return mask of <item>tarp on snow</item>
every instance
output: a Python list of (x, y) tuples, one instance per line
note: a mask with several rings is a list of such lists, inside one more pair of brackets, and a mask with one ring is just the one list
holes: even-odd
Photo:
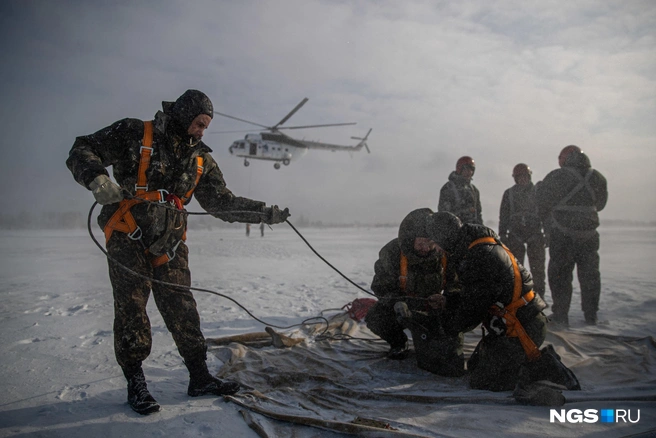
[[(221, 340), (208, 339), (210, 351), (225, 363), (219, 376), (239, 381), (245, 389), (229, 399), (243, 407), (243, 417), (260, 436), (273, 437), (331, 436), (335, 433), (374, 436), (478, 437), (483, 436), (621, 436), (656, 432), (656, 343), (653, 337), (636, 338), (565, 331), (549, 333), (546, 343), (553, 344), (562, 361), (578, 376), (582, 391), (563, 391), (567, 401), (560, 409), (625, 409), (632, 421), (640, 411), (639, 422), (569, 424), (550, 421), (550, 407), (520, 405), (508, 391), (498, 393), (469, 389), (466, 376), (459, 378), (437, 376), (417, 368), (414, 356), (402, 361), (388, 360), (385, 356), (389, 346), (370, 332), (364, 324), (354, 321), (344, 313), (331, 317), (329, 327), (319, 324), (284, 333), (288, 348), (274, 335), (273, 341), (264, 333), (236, 337), (242, 341), (221, 345)], [(466, 334), (465, 356), (469, 357), (480, 337), (480, 331)]]

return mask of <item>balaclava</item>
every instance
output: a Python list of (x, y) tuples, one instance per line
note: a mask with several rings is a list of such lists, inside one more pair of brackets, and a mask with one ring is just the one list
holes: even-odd
[(213, 119), (213, 106), (211, 100), (201, 91), (189, 89), (172, 104), (169, 102), (163, 102), (164, 113), (171, 117), (170, 128), (172, 133), (180, 137), (184, 143), (195, 143), (196, 141), (187, 132), (193, 120), (200, 114), (205, 114)]

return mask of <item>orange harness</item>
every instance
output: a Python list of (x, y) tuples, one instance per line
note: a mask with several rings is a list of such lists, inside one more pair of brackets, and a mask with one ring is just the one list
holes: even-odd
[(504, 307), (501, 303), (493, 304), (489, 310), (490, 315), (501, 318), (505, 321), (506, 327), (506, 336), (518, 338), (529, 360), (534, 361), (540, 357), (540, 352), (536, 345), (528, 335), (516, 316), (517, 310), (532, 301), (536, 294), (532, 290), (521, 296), (522, 282), (521, 276), (516, 259), (509, 249), (504, 245), (491, 237), (484, 237), (476, 240), (469, 245), (469, 249), (479, 244), (499, 244), (507, 253), (512, 261), (514, 274), (514, 285), (513, 298), (510, 304)]
[[(125, 199), (120, 202), (118, 210), (114, 213), (105, 226), (104, 231), (107, 244), (114, 230), (125, 233), (131, 240), (140, 240), (142, 236), (142, 231), (130, 211), (133, 206), (144, 201), (156, 201), (160, 203), (173, 202), (178, 209), (182, 210), (184, 204), (192, 195), (203, 173), (203, 157), (197, 156), (197, 170), (195, 182), (191, 189), (181, 198), (170, 194), (163, 189), (148, 191), (146, 172), (149, 166), (153, 149), (153, 121), (144, 121), (144, 134), (140, 151), (140, 160), (134, 197), (130, 199)], [(164, 264), (175, 258), (175, 253), (180, 242), (177, 243), (173, 249), (151, 261), (152, 266), (156, 267)], [(186, 230), (181, 240), (186, 240)]]
[[(406, 294), (407, 281), (408, 271), (408, 260), (406, 256), (401, 252), (400, 265), (399, 285), (401, 290), (404, 295)], [(442, 269), (442, 283), (441, 287), (444, 288), (446, 281), (446, 271), (447, 259), (445, 255), (442, 255), (440, 262)], [(410, 296), (416, 296), (412, 292)]]

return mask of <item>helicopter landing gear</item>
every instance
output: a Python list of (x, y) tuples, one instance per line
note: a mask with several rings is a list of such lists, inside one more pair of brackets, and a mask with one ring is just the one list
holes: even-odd
[(245, 159), (244, 162), (244, 166), (247, 167), (251, 164)]
[(283, 159), (282, 163), (286, 166), (288, 166), (290, 164), (290, 160), (286, 158), (287, 159)]
[(276, 162), (275, 164), (274, 162), (274, 168), (276, 169), (280, 169), (281, 166), (280, 163)]

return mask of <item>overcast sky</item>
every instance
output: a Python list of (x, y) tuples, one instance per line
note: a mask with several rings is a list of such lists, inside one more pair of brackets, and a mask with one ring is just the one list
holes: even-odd
[[(94, 197), (75, 182), (64, 164), (76, 136), (92, 133), (124, 117), (151, 119), (164, 100), (174, 100), (188, 88), (203, 90), (213, 101), (216, 110), (267, 125), (275, 124), (306, 96), (310, 100), (286, 125), (354, 122), (358, 125), (293, 133), (296, 137), (349, 144), (373, 127), (369, 140), (371, 154), (312, 151), (286, 168), (275, 170), (270, 162), (253, 162), (248, 168), (226, 151), (229, 145), (244, 134), (207, 134), (204, 139), (211, 148), (233, 193), (291, 208), (291, 222), (303, 215), (312, 220), (398, 223), (412, 208), (436, 207), (439, 191), (461, 155), (472, 155), (477, 165), (474, 181), (481, 193), (484, 221), (497, 221), (502, 192), (512, 185), (512, 166), (523, 161), (531, 166), (535, 183), (556, 167), (558, 152), (569, 143), (579, 145), (609, 181), (609, 202), (602, 219), (655, 220), (656, 204), (656, 2), (646, 1), (355, 1), (284, 0), (268, 1), (123, 1), (99, 2), (6, 0), (0, 3), (0, 42), (4, 59), (0, 68), (2, 152), (0, 175), (6, 210), (89, 210)], [(209, 131), (249, 128), (240, 122), (216, 116)]]

